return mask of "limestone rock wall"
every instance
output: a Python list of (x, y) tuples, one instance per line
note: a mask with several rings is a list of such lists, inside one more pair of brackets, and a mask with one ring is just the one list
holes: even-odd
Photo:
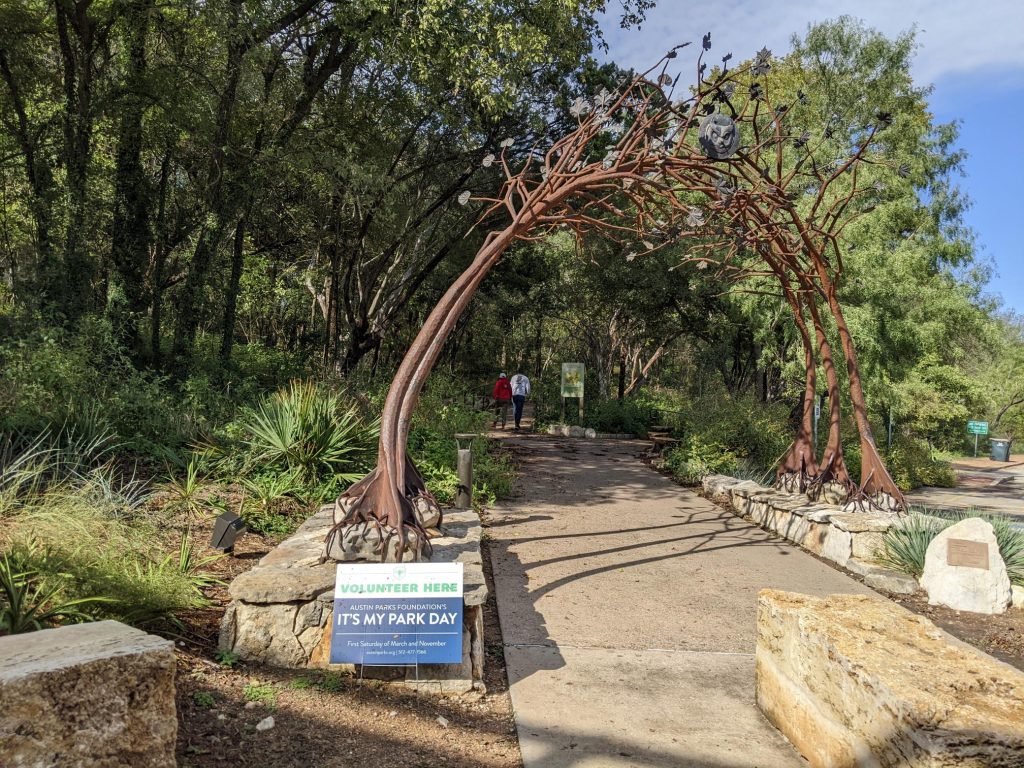
[(0, 638), (0, 766), (7, 768), (173, 768), (177, 728), (174, 681), (175, 661), (172, 642), (113, 621), (102, 621)]
[(969, 768), (1019, 768), (1024, 765), (1024, 674), (950, 637), (927, 620), (881, 597), (842, 595), (819, 598), (765, 589), (759, 596), (756, 661), (758, 706), (814, 767), (935, 768), (950, 766)]
[(736, 513), (817, 555), (862, 576), (868, 586), (902, 594), (914, 593), (919, 587), (916, 579), (900, 572), (882, 567), (873, 562), (876, 551), (881, 548), (883, 533), (900, 519), (893, 513), (846, 511), (845, 507), (809, 501), (805, 495), (787, 493), (764, 487), (752, 481), (743, 481), (723, 475), (709, 475), (703, 479), (703, 490), (707, 496), (728, 503)]
[[(329, 665), (330, 633), (324, 631), (331, 619), (336, 568), (334, 562), (320, 563), (324, 539), (333, 522), (334, 505), (325, 505), (251, 570), (234, 579), (229, 589), (232, 599), (222, 619), (219, 646), (245, 659), (284, 668), (335, 668), (342, 665)], [(464, 563), (463, 662), (458, 665), (436, 665), (413, 668), (366, 667), (363, 675), (405, 680), (406, 686), (445, 694), (483, 688), (483, 605), (487, 596), (480, 546), (482, 530), (478, 515), (470, 510), (445, 510), (442, 537), (432, 539), (433, 562), (460, 562)]]

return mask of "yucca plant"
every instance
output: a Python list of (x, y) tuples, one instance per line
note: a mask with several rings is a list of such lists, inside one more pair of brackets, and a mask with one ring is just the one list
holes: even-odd
[(939, 533), (955, 523), (968, 518), (981, 518), (992, 525), (1000, 554), (1006, 566), (1009, 578), (1012, 583), (1024, 586), (1024, 530), (1020, 529), (1013, 520), (1002, 515), (981, 512), (968, 509), (952, 513), (926, 510), (915, 512), (898, 526), (890, 527), (883, 537), (883, 549), (878, 553), (877, 560), (882, 564), (897, 569), (919, 578), (923, 572), (928, 547)]
[(14, 436), (7, 436), (0, 445), (0, 518), (8, 515), (27, 499), (37, 495), (44, 487), (47, 477), (52, 474), (55, 450), (45, 444), (46, 435), (40, 435), (25, 445), (20, 445)]
[(221, 553), (200, 556), (191, 534), (191, 529), (188, 529), (182, 537), (176, 561), (169, 554), (164, 562), (165, 568), (175, 561), (179, 573), (186, 577), (196, 594), (199, 601), (206, 602), (202, 589), (215, 585), (224, 585), (223, 581), (213, 576), (206, 570), (208, 566), (220, 560), (225, 556)]
[(891, 526), (883, 536), (883, 547), (879, 552), (876, 559), (882, 564), (899, 570), (917, 578), (923, 573), (927, 548), (935, 537), (943, 530), (950, 525), (951, 521), (940, 520), (930, 516), (914, 513), (898, 525)]
[(187, 464), (183, 476), (173, 476), (160, 486), (162, 490), (170, 494), (171, 499), (167, 506), (168, 511), (182, 511), (188, 516), (197, 517), (204, 513), (206, 505), (200, 497), (201, 492), (205, 486), (206, 480), (200, 470), (199, 461), (194, 455)]
[(354, 407), (344, 408), (339, 395), (321, 389), (312, 383), (295, 381), (243, 414), (240, 425), (245, 435), (244, 441), (251, 449), (253, 463), (275, 466), (295, 472), (303, 483), (313, 486), (328, 478), (339, 478), (348, 482), (355, 481), (367, 471), (380, 424), (364, 424)]
[(265, 512), (272, 512), (278, 503), (290, 498), (299, 498), (303, 489), (302, 484), (294, 470), (278, 474), (262, 475), (241, 479), (241, 483), (249, 498), (248, 505), (256, 506)]
[(46, 583), (38, 570), (22, 565), (16, 553), (7, 553), (0, 557), (0, 634), (16, 634), (44, 629), (59, 623), (76, 622), (89, 620), (90, 616), (81, 609), (87, 606), (111, 601), (103, 597), (86, 597), (67, 600), (63, 599), (63, 586), (59, 583)]

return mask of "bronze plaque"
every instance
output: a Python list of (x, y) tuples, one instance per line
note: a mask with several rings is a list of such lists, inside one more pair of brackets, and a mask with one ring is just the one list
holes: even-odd
[(951, 566), (969, 567), (989, 570), (989, 551), (988, 544), (970, 540), (948, 539), (947, 564)]

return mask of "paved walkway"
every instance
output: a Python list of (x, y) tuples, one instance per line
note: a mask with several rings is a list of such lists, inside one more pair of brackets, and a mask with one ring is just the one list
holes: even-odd
[(865, 587), (792, 546), (665, 479), (638, 460), (648, 444), (635, 441), (591, 441), (529, 436), (508, 439), (522, 455), (521, 497), (494, 513), (490, 529), (495, 585), (520, 744), (526, 768), (633, 766), (781, 767), (806, 765), (784, 738), (764, 720), (753, 703), (757, 592), (765, 586), (813, 594), (870, 592)]
[(958, 460), (952, 464), (957, 474), (958, 484), (956, 488), (939, 488), (923, 487), (905, 495), (912, 505), (945, 510), (975, 509), (1007, 515), (1024, 524), (1024, 456), (1018, 454), (1011, 457), (1012, 462), (997, 462), (985, 457)]

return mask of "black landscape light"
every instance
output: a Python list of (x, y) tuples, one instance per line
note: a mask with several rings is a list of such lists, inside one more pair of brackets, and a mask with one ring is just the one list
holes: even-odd
[(210, 544), (212, 548), (221, 550), (230, 554), (233, 550), (236, 538), (247, 529), (245, 521), (235, 513), (226, 511), (216, 518)]

